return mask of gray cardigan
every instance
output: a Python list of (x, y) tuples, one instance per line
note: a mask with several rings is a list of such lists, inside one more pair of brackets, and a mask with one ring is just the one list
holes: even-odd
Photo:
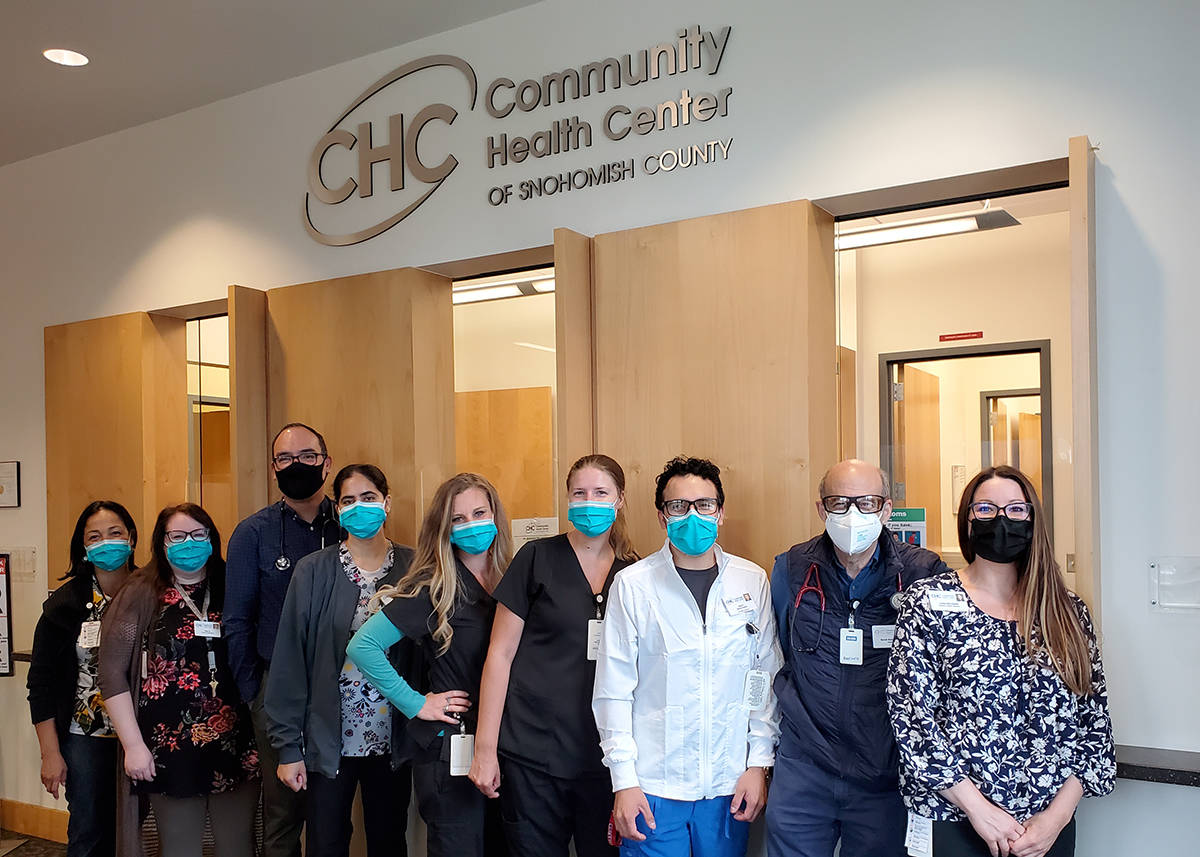
[[(338, 679), (345, 663), (351, 624), (358, 604), (359, 590), (345, 575), (339, 557), (339, 543), (304, 557), (297, 565), (289, 585), (282, 612), (264, 699), (264, 709), (269, 721), (269, 736), (282, 764), (304, 761), (307, 770), (331, 778), (337, 775), (341, 756), (341, 706)], [(378, 585), (396, 583), (409, 568), (414, 553), (410, 547), (394, 545), (393, 567)], [(416, 656), (411, 641), (403, 641), (389, 649), (389, 660), (403, 676), (410, 672)], [(400, 756), (398, 749), (408, 721), (393, 708), (392, 729), (392, 757), (394, 765)]]

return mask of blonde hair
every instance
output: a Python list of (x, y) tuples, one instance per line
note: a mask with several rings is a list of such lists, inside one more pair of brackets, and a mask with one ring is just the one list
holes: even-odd
[(450, 620), (460, 597), (460, 585), (456, 558), (450, 541), (452, 510), (455, 498), (468, 489), (479, 488), (486, 494), (498, 532), (488, 551), (488, 564), (485, 574), (485, 585), (489, 591), (498, 583), (512, 556), (512, 540), (509, 522), (495, 488), (486, 478), (474, 473), (460, 473), (440, 485), (427, 510), (422, 523), (412, 564), (402, 579), (395, 584), (381, 588), (370, 600), (371, 612), (378, 610), (384, 598), (413, 598), (427, 588), (433, 605), (437, 624), (430, 630), (440, 656), (448, 650), (453, 636)]
[[(568, 472), (566, 483), (569, 494), (572, 479), (579, 470), (590, 467), (600, 470), (612, 478), (621, 496), (625, 493), (625, 475), (619, 463), (605, 454), (589, 454), (577, 459)], [(629, 537), (624, 508), (619, 508), (616, 513), (616, 518), (609, 532), (609, 541), (617, 558), (627, 561), (635, 561), (641, 558), (636, 552)]]
[(1027, 502), (1032, 506), (1033, 534), (1029, 552), (1017, 562), (1018, 631), (1024, 642), (1026, 652), (1036, 663), (1042, 654), (1048, 659), (1052, 668), (1075, 695), (1084, 696), (1091, 694), (1091, 663), (1089, 643), (1078, 612), (1067, 589), (1059, 566), (1056, 562), (1042, 504), (1032, 481), (1021, 470), (1005, 465), (984, 469), (966, 486), (958, 513), (958, 535), (961, 552), (968, 562), (974, 562), (975, 554), (969, 539), (970, 508), (979, 487), (991, 478), (1008, 479), (1019, 484)]

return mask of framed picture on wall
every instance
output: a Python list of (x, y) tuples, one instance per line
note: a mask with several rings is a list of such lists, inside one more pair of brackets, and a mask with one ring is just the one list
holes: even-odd
[(9, 554), (0, 554), (0, 676), (12, 676), (14, 672), (12, 654), (12, 630), (10, 573), (11, 567)]
[(0, 463), (0, 508), (16, 508), (20, 506), (20, 461), (5, 461)]

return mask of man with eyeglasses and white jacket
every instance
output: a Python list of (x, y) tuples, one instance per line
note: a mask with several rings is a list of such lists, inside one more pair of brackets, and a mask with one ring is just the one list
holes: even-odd
[(767, 771), (773, 763), (779, 728), (771, 681), (782, 663), (765, 571), (750, 561), (724, 553), (715, 542), (725, 506), (719, 468), (708, 460), (678, 457), (669, 462), (656, 481), (655, 507), (668, 539), (660, 551), (622, 570), (616, 577), (600, 635), (593, 710), (614, 789), (614, 820), (624, 857), (741, 857), (745, 854), (750, 823), (759, 815), (766, 801)]

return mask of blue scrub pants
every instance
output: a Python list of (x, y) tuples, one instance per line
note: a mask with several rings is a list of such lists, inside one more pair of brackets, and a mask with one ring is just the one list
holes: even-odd
[(646, 794), (657, 827), (652, 831), (646, 826), (645, 819), (639, 815), (637, 821), (639, 831), (648, 837), (642, 843), (625, 838), (620, 849), (621, 857), (723, 857), (745, 857), (750, 826), (748, 822), (735, 820), (730, 810), (733, 796), (729, 795), (705, 800), (689, 801), (670, 800)]
[(768, 857), (832, 857), (840, 837), (842, 854), (851, 857), (903, 857), (907, 814), (898, 791), (870, 791), (829, 773), (805, 760), (778, 753), (765, 814), (768, 834)]

